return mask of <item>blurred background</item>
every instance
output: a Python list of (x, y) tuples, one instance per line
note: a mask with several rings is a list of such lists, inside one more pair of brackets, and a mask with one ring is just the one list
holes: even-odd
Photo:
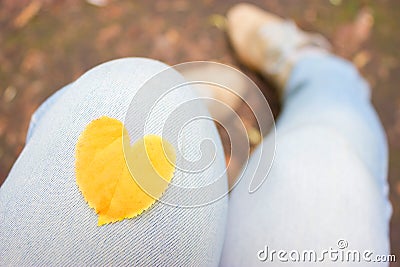
[[(239, 68), (253, 79), (262, 90), (269, 102), (275, 116), (279, 115), (280, 108), (274, 88), (259, 76), (243, 67), (235, 58), (224, 31), (224, 16), (229, 7), (239, 1), (200, 0), (196, 1), (177, 0), (167, 1), (160, 0), (152, 1), (72, 0), (64, 1), (37, 0), (0, 0), (0, 186), (6, 177), (12, 165), (23, 148), (30, 117), (39, 104), (57, 90), (76, 79), (87, 70), (103, 62), (120, 57), (148, 57), (160, 60), (171, 65), (187, 61), (208, 60), (220, 62)], [(293, 19), (304, 29), (321, 32), (332, 42), (335, 52), (353, 62), (372, 86), (372, 99), (386, 130), (390, 146), (390, 167), (389, 171), (390, 199), (395, 209), (391, 224), (391, 239), (392, 253), (400, 257), (400, 58), (400, 36), (398, 32), (400, 25), (400, 1), (394, 0), (303, 0), (265, 0), (261, 1), (249, 1), (267, 10)], [(400, 266), (399, 260), (390, 266)]]

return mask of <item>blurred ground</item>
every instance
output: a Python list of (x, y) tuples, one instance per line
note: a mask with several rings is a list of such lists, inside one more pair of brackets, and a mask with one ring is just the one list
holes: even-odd
[[(257, 75), (246, 70), (236, 61), (221, 29), (223, 25), (222, 16), (235, 1), (223, 1), (206, 0), (189, 2), (184, 0), (164, 1), (110, 1), (103, 7), (76, 0), (64, 1), (27, 1), (1, 0), (0, 5), (0, 180), (1, 185), (23, 147), (30, 116), (42, 101), (62, 86), (71, 82), (93, 66), (111, 59), (130, 56), (150, 57), (172, 64), (195, 60), (211, 60), (237, 66), (251, 76), (262, 89), (269, 101), (275, 115), (280, 112), (275, 91)], [(400, 37), (397, 32), (400, 25), (400, 1), (392, 0), (365, 1), (327, 0), (291, 1), (266, 0), (253, 2), (266, 9), (287, 17), (292, 17), (302, 28), (320, 31), (331, 40), (337, 53), (354, 62), (373, 87), (373, 102), (384, 124), (390, 144), (390, 166), (389, 179), (391, 187), (390, 197), (394, 207), (394, 213), (391, 226), (391, 236), (392, 252), (400, 258), (400, 89), (400, 69), (399, 58)], [(107, 2), (98, 0), (93, 2)]]

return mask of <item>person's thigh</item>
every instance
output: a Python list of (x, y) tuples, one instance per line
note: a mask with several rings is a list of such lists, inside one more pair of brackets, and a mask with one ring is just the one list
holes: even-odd
[[(87, 204), (77, 186), (75, 175), (75, 148), (79, 135), (91, 121), (102, 116), (107, 116), (123, 121), (130, 102), (141, 85), (148, 79), (168, 66), (153, 60), (135, 58), (117, 60), (103, 64), (89, 71), (68, 87), (44, 113), (36, 124), (27, 144), (0, 190), (0, 265), (49, 265), (113, 265), (146, 266), (218, 266), (223, 240), (226, 220), (227, 198), (198, 208), (180, 208), (157, 202), (149, 209), (137, 217), (98, 227), (96, 214)], [(182, 133), (187, 145), (179, 148), (184, 155), (195, 158), (203, 138), (211, 136), (219, 153), (210, 168), (201, 173), (192, 175), (189, 180), (182, 182), (186, 185), (212, 182), (216, 173), (221, 173), (225, 166), (221, 143), (216, 129), (212, 121), (199, 120), (192, 123), (190, 129)], [(168, 109), (192, 96), (191, 92), (170, 97)], [(176, 191), (167, 189), (164, 196), (170, 196), (177, 202), (191, 196), (181, 195)], [(176, 170), (173, 182), (180, 182), (184, 177)]]
[(64, 93), (65, 92), (70, 88), (71, 84), (69, 84), (58, 90), (54, 93), (39, 106), (33, 114), (30, 121), (26, 137), (26, 143), (28, 143), (32, 135), (36, 128), (36, 127), (40, 122), (49, 109), (53, 106)]

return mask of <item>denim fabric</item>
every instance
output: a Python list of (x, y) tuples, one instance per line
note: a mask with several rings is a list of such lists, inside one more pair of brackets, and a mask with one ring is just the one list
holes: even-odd
[[(257, 256), (258, 252), (268, 246), (270, 250), (314, 250), (318, 253), (325, 249), (336, 248), (339, 239), (347, 240), (350, 250), (370, 250), (377, 254), (389, 254), (389, 222), (391, 214), (391, 206), (388, 200), (387, 172), (388, 152), (385, 134), (377, 116), (369, 100), (369, 88), (353, 66), (347, 62), (332, 56), (321, 55), (304, 58), (296, 64), (289, 81), (283, 105), (283, 111), (277, 123), (276, 144), (276, 156), (270, 173), (265, 183), (255, 194), (248, 194), (246, 177), (230, 194), (227, 230), (221, 262), (221, 266), (309, 266), (307, 262), (280, 262), (275, 255), (275, 261), (260, 261)], [(349, 262), (331, 262), (327, 259), (323, 266), (352, 266), (357, 264)], [(273, 149), (273, 144), (268, 140), (254, 153), (259, 153), (263, 149), (267, 151)], [(255, 168), (257, 163), (250, 160), (249, 168)], [(376, 263), (371, 266), (387, 266), (387, 263)], [(365, 261), (358, 264), (365, 267)], [(323, 263), (314, 263), (313, 267)]]
[[(75, 182), (74, 163), (75, 146), (79, 135), (88, 123), (97, 118), (106, 115), (123, 121), (129, 104), (139, 87), (148, 79), (168, 66), (153, 60), (137, 58), (127, 58), (113, 61), (103, 64), (89, 71), (61, 92), (53, 97), (41, 107), (33, 118), (27, 144), (0, 190), (0, 266), (76, 266), (91, 265), (148, 266), (216, 266), (219, 262), (225, 229), (227, 208), (227, 197), (209, 205), (192, 209), (174, 207), (158, 202), (138, 217), (100, 227), (97, 226), (97, 216), (84, 200)], [(183, 184), (211, 183), (215, 178), (215, 174), (224, 171), (225, 162), (221, 143), (214, 122), (207, 120), (195, 120), (188, 131), (183, 131), (182, 135), (189, 144), (183, 148), (185, 156), (197, 156), (200, 141), (205, 137), (212, 138), (217, 150), (217, 157), (209, 169), (194, 175), (192, 181), (187, 181), (176, 171), (173, 182)], [(166, 112), (177, 103), (193, 97), (194, 93), (190, 91), (184, 94), (176, 92), (168, 99), (164, 110), (160, 109), (156, 112)], [(189, 197), (168, 189), (163, 197), (169, 196), (177, 200)], [(154, 115), (154, 121), (163, 116)]]
[[(387, 197), (387, 168), (388, 156), (385, 134), (369, 99), (369, 87), (348, 62), (330, 56), (306, 57), (296, 65), (287, 87), (283, 111), (277, 123), (277, 146), (276, 157), (266, 182), (253, 194), (248, 194), (248, 185), (252, 177), (244, 177), (229, 196), (229, 211), (226, 199), (197, 209), (180, 209), (158, 203), (147, 212), (137, 218), (97, 228), (95, 214), (85, 203), (75, 184), (73, 152), (77, 137), (87, 123), (100, 115), (108, 115), (121, 120), (135, 91), (148, 78), (167, 66), (153, 61), (142, 59), (123, 59), (104, 64), (90, 71), (61, 92), (54, 95), (40, 107), (33, 117), (29, 132), (27, 145), (0, 191), (0, 265), (97, 265), (172, 266), (215, 266), (220, 262), (220, 266), (280, 266), (280, 262), (259, 262), (256, 253), (267, 245), (271, 249), (299, 250), (312, 249), (318, 251), (335, 247), (339, 238), (348, 241), (349, 249), (370, 250), (377, 254), (389, 254), (389, 223), (391, 207)], [(195, 144), (203, 135), (214, 136), (216, 144), (220, 142), (214, 126), (201, 121), (201, 127), (187, 134)], [(273, 149), (273, 144), (267, 136), (263, 145), (253, 153)], [(214, 179), (212, 171), (201, 174), (198, 178), (208, 182)], [(223, 158), (219, 157), (211, 170), (223, 169)], [(286, 265), (304, 266), (309, 264), (301, 262), (296, 264), (284, 263)], [(256, 168), (256, 162), (251, 160), (248, 168)], [(332, 267), (339, 264), (326, 262)], [(228, 209), (228, 221), (224, 220)], [(388, 264), (375, 264), (382, 267)]]

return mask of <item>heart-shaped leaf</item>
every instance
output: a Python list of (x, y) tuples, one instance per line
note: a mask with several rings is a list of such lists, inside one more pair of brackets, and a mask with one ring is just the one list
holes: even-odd
[[(172, 178), (175, 168), (176, 155), (173, 146), (159, 136), (155, 135), (146, 135), (132, 146), (125, 146), (125, 158), (124, 153), (123, 136), (128, 139), (126, 130), (121, 122), (115, 119), (104, 116), (91, 122), (81, 134), (76, 146), (76, 162), (75, 167), (77, 184), (89, 206), (95, 210), (98, 215), (98, 226), (137, 216), (150, 207), (163, 194)], [(142, 188), (151, 189), (151, 196), (145, 192)], [(138, 180), (144, 183), (145, 187), (137, 185)], [(131, 173), (134, 173), (135, 177), (141, 179), (134, 179)], [(125, 161), (129, 159), (129, 168)]]

